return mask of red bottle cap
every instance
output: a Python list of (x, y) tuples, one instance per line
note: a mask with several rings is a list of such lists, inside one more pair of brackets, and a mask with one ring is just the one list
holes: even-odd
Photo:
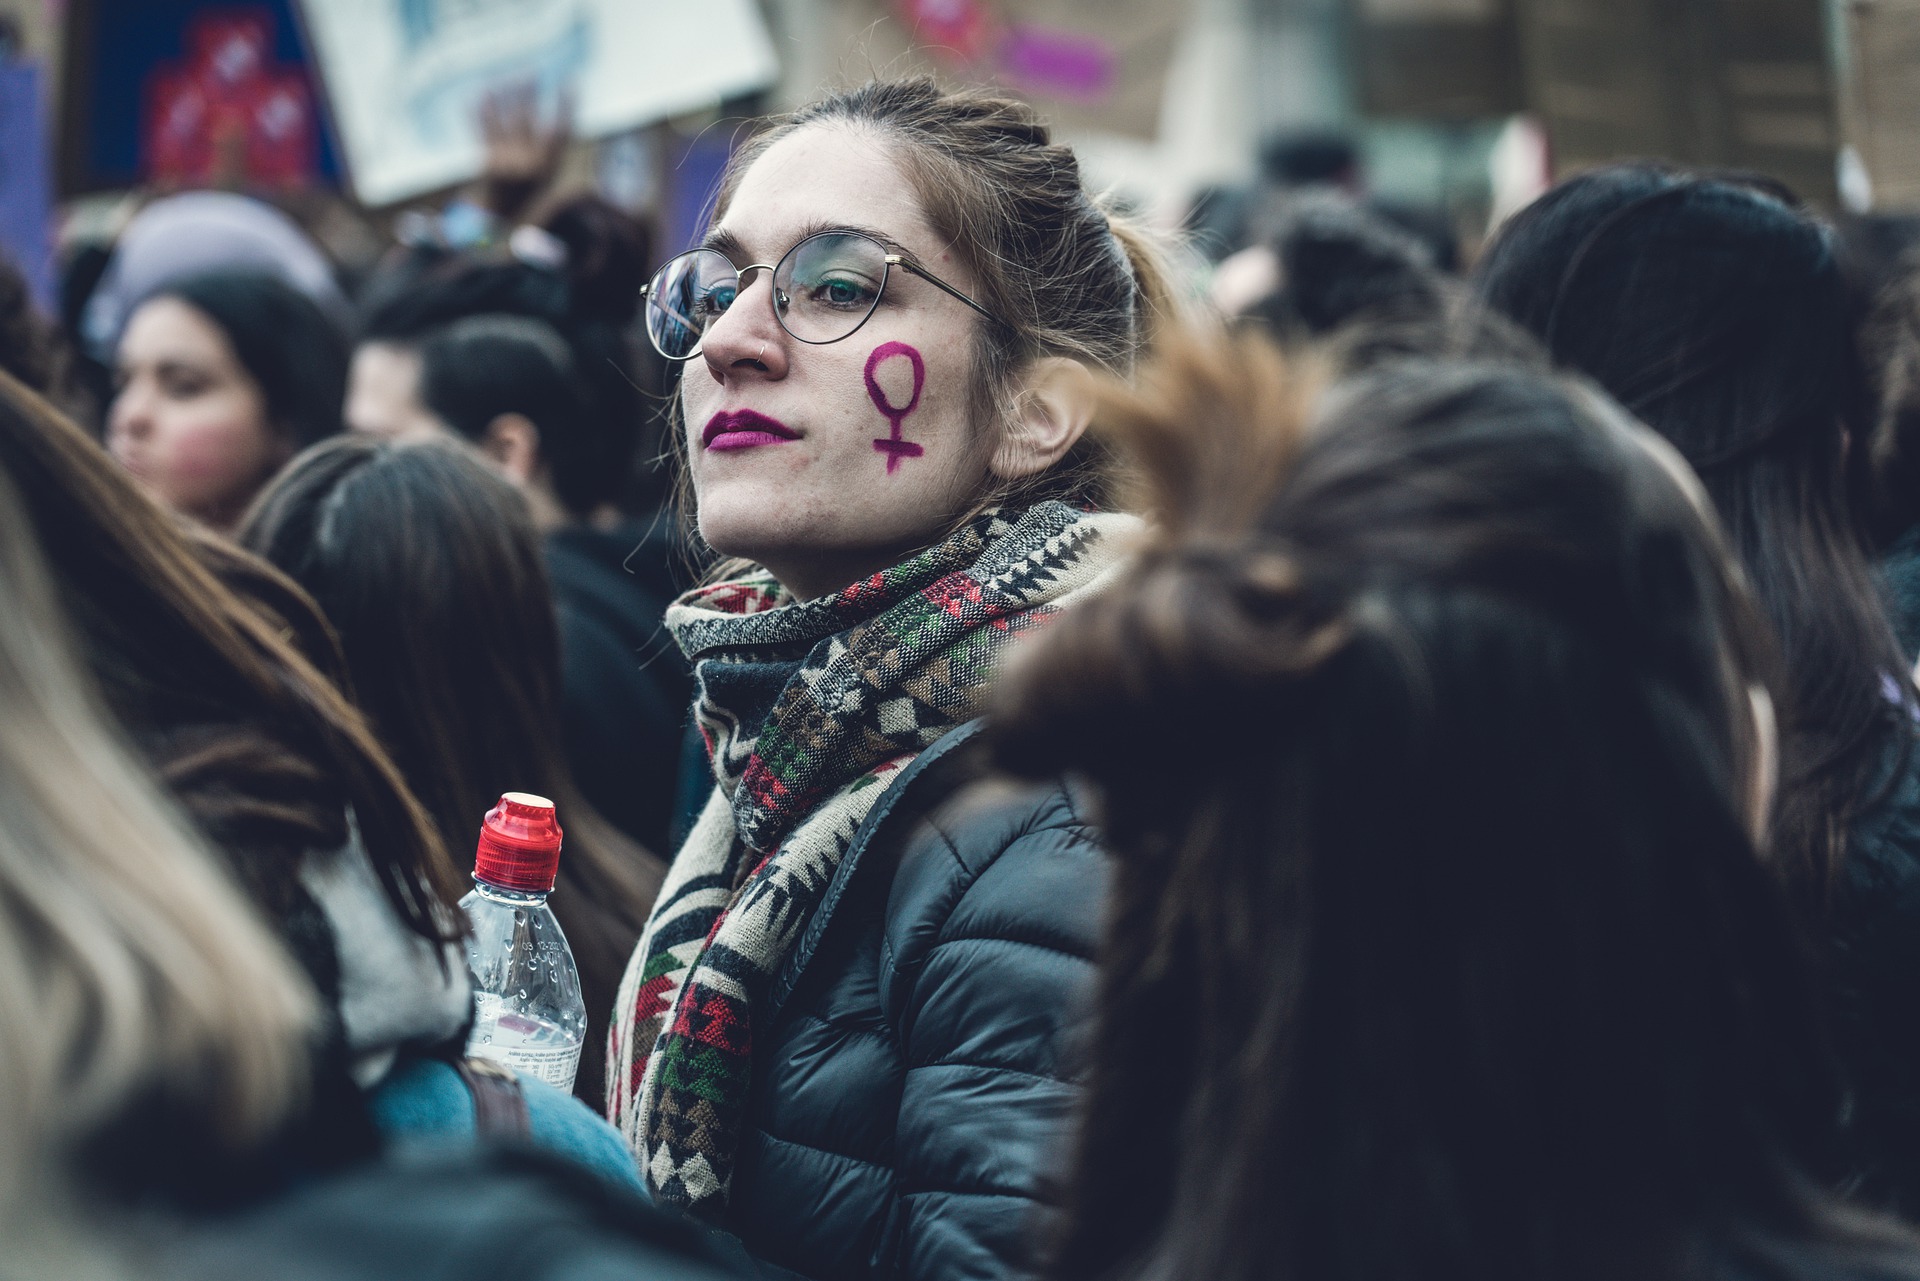
[(522, 892), (545, 893), (553, 889), (563, 836), (550, 799), (526, 793), (510, 792), (503, 794), (494, 808), (487, 812), (479, 837), (474, 870), (475, 878), (499, 887)]

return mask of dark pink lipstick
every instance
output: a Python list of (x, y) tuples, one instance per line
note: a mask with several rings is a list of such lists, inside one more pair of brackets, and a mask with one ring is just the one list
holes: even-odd
[(707, 422), (702, 435), (703, 447), (710, 451), (727, 451), (781, 443), (799, 438), (797, 434), (776, 419), (754, 411), (743, 409), (718, 413)]

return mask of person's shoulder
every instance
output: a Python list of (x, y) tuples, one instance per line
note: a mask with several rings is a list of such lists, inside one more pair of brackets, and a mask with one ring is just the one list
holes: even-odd
[(870, 838), (873, 844), (898, 848), (897, 875), (930, 875), (939, 880), (970, 881), (1006, 858), (1021, 863), (1072, 851), (1096, 858), (1097, 852), (1085, 791), (1059, 779), (1036, 782), (1014, 779), (995, 770), (980, 722), (970, 722), (928, 748), (876, 814), (877, 826)]
[(897, 965), (910, 967), (935, 948), (960, 938), (1001, 939), (1074, 957), (1091, 958), (1098, 945), (1108, 873), (1106, 859), (1088, 814), (1088, 797), (1062, 780), (1035, 783), (1013, 780), (992, 771), (977, 735), (951, 763), (933, 804), (914, 815), (910, 829), (900, 835), (900, 854), (886, 910), (886, 953)]
[(524, 1148), (491, 1148), (452, 1153), (403, 1153), (358, 1174), (322, 1183), (260, 1211), (183, 1241), (155, 1274), (212, 1281), (224, 1278), (396, 1278), (441, 1275), (475, 1278), (666, 1278), (706, 1281), (738, 1275), (694, 1228), (563, 1159)]

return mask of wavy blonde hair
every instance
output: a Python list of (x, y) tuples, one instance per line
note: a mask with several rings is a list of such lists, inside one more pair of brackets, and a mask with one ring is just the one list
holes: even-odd
[(193, 1106), (216, 1137), (236, 1147), (265, 1135), (301, 1097), (316, 1000), (306, 980), (108, 720), (98, 690), (76, 656), (70, 629), (16, 486), (0, 477), (0, 670), (0, 976), (0, 1223), (40, 1228), (32, 1208), (51, 1197), (49, 1176), (71, 1149), (148, 1089)]

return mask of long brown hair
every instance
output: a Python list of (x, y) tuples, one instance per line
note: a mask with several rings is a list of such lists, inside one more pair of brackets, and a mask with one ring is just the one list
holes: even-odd
[(136, 1100), (157, 1094), (190, 1111), (213, 1148), (228, 1151), (264, 1137), (300, 1101), (307, 1065), (306, 1042), (316, 1014), (312, 988), (117, 730), (72, 645), (74, 639), (16, 485), (0, 473), (0, 713), (0, 971), (0, 1024), (14, 1030), (0, 1042), (0, 1217), (11, 1245), (36, 1227), (14, 1217), (22, 1207), (56, 1199), (58, 1176), (83, 1141)]
[(1764, 630), (1700, 495), (1660, 444), (1585, 385), (1509, 365), (1425, 361), (1386, 366), (1304, 411), (1297, 378), (1254, 337), (1192, 349), (1103, 417), (1144, 457), (1160, 528), (1126, 578), (1056, 623), (1000, 680), (994, 730), (1003, 759), (1025, 772), (1078, 771), (1093, 783), (1116, 870), (1092, 1074), (1055, 1275), (1252, 1281), (1805, 1276), (1880, 1252), (1890, 1275), (1915, 1275), (1920, 1253), (1899, 1229), (1852, 1221), (1814, 1191), (1840, 1111), (1811, 966), (1784, 893), (1757, 856), (1764, 734), (1748, 700), (1766, 664)]
[(451, 938), (461, 881), (429, 819), (358, 712), (301, 648), (303, 642), (327, 662), (328, 632), (304, 593), (270, 566), (197, 530), (147, 497), (90, 437), (13, 379), (0, 374), (0, 471), (11, 477), (47, 553), (60, 595), (109, 706), (179, 801), (272, 914), (286, 913), (297, 891), (298, 860), (308, 850), (338, 847), (356, 824), (390, 903), (413, 930), (427, 938)]
[[(449, 443), (392, 444), (359, 436), (325, 442), (299, 456), (263, 495), (239, 531), (242, 542), (307, 587), (339, 632), (355, 694), (451, 848), (470, 849), (486, 810), (504, 790), (528, 791), (553, 798), (566, 836), (553, 907), (576, 955), (592, 1033), (603, 1035), (622, 971), (646, 921), (664, 871), (662, 863), (606, 822), (577, 792), (560, 743), (560, 637), (536, 532), (522, 496), (465, 449)], [(601, 1102), (600, 1055), (588, 1053), (575, 1091), (597, 1107)]]

